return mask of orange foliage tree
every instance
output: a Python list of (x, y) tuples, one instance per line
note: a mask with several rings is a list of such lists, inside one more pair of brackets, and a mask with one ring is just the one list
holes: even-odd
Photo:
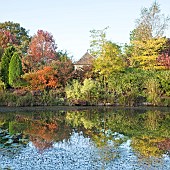
[(30, 134), (30, 139), (35, 147), (41, 152), (43, 152), (43, 150), (50, 148), (54, 145), (53, 144), (54, 137), (58, 128), (57, 124), (53, 123), (47, 124), (48, 123), (44, 123), (40, 121), (34, 121), (36, 122), (31, 122), (31, 128), (30, 128), (25, 132), (29, 134)]
[(29, 87), (33, 90), (42, 90), (47, 89), (45, 90), (52, 88), (57, 88), (55, 87), (59, 86), (58, 78), (56, 77), (57, 73), (56, 69), (55, 71), (51, 66), (46, 66), (41, 70), (39, 70), (35, 72), (31, 73), (25, 75), (24, 78), (29, 84), (30, 85)]

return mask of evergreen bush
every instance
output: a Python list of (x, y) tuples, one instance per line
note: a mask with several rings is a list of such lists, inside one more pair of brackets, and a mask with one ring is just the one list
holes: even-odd
[(22, 74), (22, 65), (21, 60), (18, 54), (19, 53), (14, 53), (14, 54), (11, 59), (9, 66), (9, 84), (13, 87), (19, 87), (21, 83), (20, 78)]
[(6, 88), (10, 87), (9, 86), (9, 64), (11, 59), (13, 55), (16, 50), (15, 49), (13, 46), (11, 46), (7, 48), (4, 53), (1, 60), (1, 79), (4, 83)]

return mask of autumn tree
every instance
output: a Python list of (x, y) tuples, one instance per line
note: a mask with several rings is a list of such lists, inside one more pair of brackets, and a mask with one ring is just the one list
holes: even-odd
[(74, 66), (72, 60), (72, 56), (69, 56), (69, 53), (66, 51), (61, 50), (57, 52), (58, 61), (57, 59), (56, 63), (58, 64), (54, 65), (54, 68), (56, 68), (57, 74), (57, 76), (62, 87), (65, 87), (69, 80), (72, 79), (74, 70)]
[(94, 60), (94, 64), (93, 64), (95, 72), (102, 76), (107, 77), (114, 72), (122, 70), (125, 66), (125, 62), (123, 60), (121, 53), (121, 48), (116, 44), (111, 42), (106, 39), (106, 30), (109, 28), (107, 27), (102, 30), (93, 30), (89, 32), (91, 32), (91, 36), (90, 36), (92, 39), (90, 43), (91, 50), (90, 48), (90, 53), (96, 57), (96, 60)]
[(5, 49), (11, 45), (17, 46), (18, 44), (15, 36), (8, 31), (6, 30), (0, 29), (0, 60)]
[(30, 67), (30, 71), (36, 70), (38, 69), (40, 65), (44, 65), (50, 62), (50, 59), (54, 59), (56, 56), (56, 51), (57, 47), (55, 43), (55, 41), (52, 34), (46, 31), (40, 30), (38, 30), (36, 34), (32, 37), (30, 44), (29, 43), (28, 55), (25, 60), (25, 63), (29, 65), (27, 66)]
[(30, 40), (30, 36), (28, 35), (29, 31), (27, 30), (18, 23), (14, 23), (14, 22), (9, 21), (7, 22), (0, 23), (0, 30), (4, 30), (5, 31), (10, 32), (11, 35), (15, 37), (15, 43), (19, 44), (18, 45), (17, 50), (23, 55), (25, 55), (27, 51), (28, 45)]
[(167, 39), (163, 37), (165, 31), (168, 25), (169, 20), (168, 16), (167, 18), (164, 14), (161, 14), (160, 6), (155, 1), (151, 6), (150, 8), (144, 8), (141, 10), (141, 14), (140, 18), (136, 20), (136, 28), (131, 32), (130, 37), (130, 43), (129, 47), (128, 44), (125, 49), (125, 51), (129, 58), (131, 67), (135, 67), (149, 70), (152, 69), (160, 69), (160, 67), (157, 67), (157, 58), (161, 51), (165, 48)]
[(0, 47), (4, 49), (8, 47), (10, 45), (17, 45), (18, 44), (16, 39), (15, 35), (11, 34), (11, 32), (6, 30), (0, 29)]
[(146, 69), (147, 70), (160, 69), (163, 67), (159, 67), (159, 65), (157, 61), (157, 59), (162, 50), (165, 48), (166, 40), (167, 42), (166, 38), (154, 38), (144, 41), (132, 41), (133, 47), (132, 57), (130, 58), (131, 66), (138, 68)]
[(169, 71), (170, 67), (170, 40), (168, 37), (165, 48), (164, 48), (162, 52), (161, 50), (161, 52), (157, 59), (159, 65), (164, 67), (164, 69), (168, 69)]
[[(40, 89), (46, 89), (58, 87), (59, 88), (64, 88), (69, 80), (72, 79), (72, 74), (74, 70), (74, 67), (72, 62), (70, 58), (67, 53), (68, 52), (58, 51), (57, 54), (57, 59), (50, 62), (49, 65), (44, 67), (44, 68), (34, 72), (27, 74), (26, 79), (31, 85), (31, 87), (33, 87), (35, 89), (39, 88)], [(53, 80), (55, 81), (52, 81)]]
[(105, 76), (103, 77), (107, 78), (112, 74), (115, 72), (120, 71), (121, 71), (125, 68), (126, 64), (123, 59), (121, 54), (121, 50), (119, 46), (116, 44), (109, 41), (103, 46), (103, 47), (101, 55), (94, 61), (94, 68), (96, 72), (99, 72), (99, 74)]
[(4, 83), (6, 87), (9, 87), (9, 64), (12, 57), (14, 53), (15, 51), (16, 53), (16, 49), (12, 46), (11, 46), (7, 48), (4, 53), (1, 60), (1, 79)]
[(94, 67), (94, 72), (98, 74), (98, 76), (97, 78), (99, 82), (100, 86), (100, 98), (102, 98), (105, 103), (107, 99), (107, 95), (105, 95), (109, 93), (107, 91), (108, 89), (108, 84), (113, 75), (117, 75), (120, 72), (124, 70), (126, 66), (126, 62), (124, 61), (122, 56), (120, 47), (116, 44), (111, 42), (107, 42), (103, 47), (103, 49), (101, 55), (95, 60), (93, 65)]
[(71, 60), (67, 58), (68, 59), (63, 60), (59, 60), (55, 61), (52, 62), (51, 66), (56, 70), (59, 83), (60, 83), (61, 87), (65, 87), (67, 83), (71, 78), (72, 80), (74, 69), (74, 68), (73, 64)]
[(98, 74), (94, 72), (94, 68), (92, 64), (91, 66), (84, 66), (80, 69), (78, 69), (74, 70), (72, 75), (73, 77), (73, 79), (76, 79), (79, 80), (82, 84), (84, 80), (88, 78), (90, 78), (95, 79), (97, 75)]
[(20, 78), (23, 72), (22, 71), (22, 65), (20, 57), (18, 53), (16, 52), (15, 52), (12, 57), (9, 64), (9, 82), (10, 86), (15, 87), (19, 86), (20, 84)]
[(170, 70), (170, 55), (167, 53), (163, 53), (158, 57), (157, 61), (161, 64), (160, 65), (165, 67), (166, 69)]
[(23, 78), (29, 83), (29, 88), (33, 90), (47, 90), (51, 88), (57, 88), (55, 87), (59, 86), (58, 78), (56, 76), (57, 73), (55, 69), (54, 69), (50, 66), (45, 66), (44, 68), (35, 72), (25, 74)]

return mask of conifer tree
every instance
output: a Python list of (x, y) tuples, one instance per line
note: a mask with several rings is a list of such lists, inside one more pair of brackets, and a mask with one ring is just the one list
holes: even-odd
[(13, 87), (17, 87), (19, 85), (20, 81), (20, 77), (22, 74), (22, 65), (21, 60), (17, 52), (15, 52), (12, 57), (9, 65), (9, 84)]
[(13, 55), (16, 50), (15, 49), (13, 46), (11, 46), (7, 48), (4, 53), (1, 60), (1, 79), (4, 83), (6, 88), (10, 87), (9, 86), (9, 64), (11, 59)]

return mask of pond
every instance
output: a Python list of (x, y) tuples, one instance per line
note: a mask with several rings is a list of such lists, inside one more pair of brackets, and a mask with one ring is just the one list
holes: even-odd
[(71, 108), (46, 107), (44, 108), (0, 108), (0, 169), (8, 169), (21, 170), (25, 169), (30, 170), (84, 170), (116, 170), (121, 169), (130, 170), (137, 169), (141, 170), (146, 169), (156, 170), (159, 169), (163, 170), (170, 169), (170, 108), (132, 108), (95, 107)]

